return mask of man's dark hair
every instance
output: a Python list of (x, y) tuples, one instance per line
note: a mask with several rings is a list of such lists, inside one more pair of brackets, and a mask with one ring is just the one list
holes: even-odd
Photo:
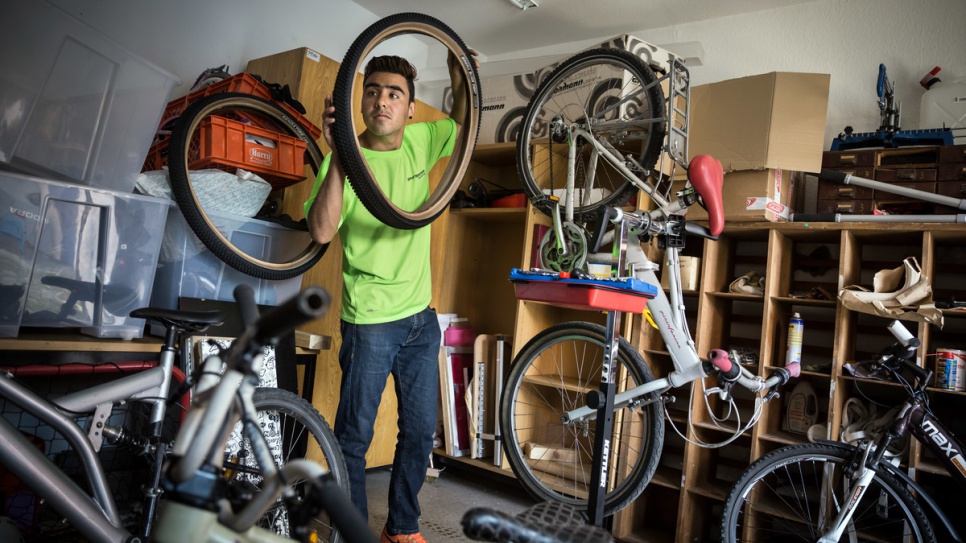
[(411, 104), (415, 99), (415, 86), (414, 82), (417, 76), (416, 68), (407, 60), (398, 56), (391, 56), (390, 55), (373, 57), (367, 64), (364, 71), (364, 81), (368, 79), (371, 74), (375, 72), (386, 72), (401, 75), (407, 80), (410, 102)]

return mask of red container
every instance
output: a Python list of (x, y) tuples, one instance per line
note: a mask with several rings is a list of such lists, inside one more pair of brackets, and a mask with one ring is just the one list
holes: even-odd
[(321, 128), (315, 125), (291, 106), (284, 102), (272, 100), (271, 92), (268, 87), (247, 73), (240, 73), (182, 97), (169, 102), (163, 114), (160, 127), (164, 127), (183, 112), (188, 104), (198, 99), (212, 94), (226, 92), (233, 92), (249, 94), (271, 101), (280, 106), (304, 128), (314, 140), (318, 140), (322, 133)]
[(590, 284), (586, 285), (545, 281), (513, 281), (517, 299), (539, 302), (570, 309), (620, 311), (639, 314), (643, 312), (646, 306), (647, 295), (640, 293)]
[[(281, 189), (305, 179), (304, 164), (305, 142), (299, 139), (222, 117), (212, 116), (205, 119), (199, 127), (198, 136), (190, 143), (188, 155), (188, 167), (192, 170), (207, 168), (216, 168), (231, 172), (238, 168), (254, 172), (271, 184), (274, 189)], [(142, 171), (158, 170), (167, 164), (168, 140), (162, 140), (151, 147)], [(249, 135), (262, 140), (270, 140), (275, 143), (275, 148), (248, 141)]]
[(522, 193), (502, 197), (495, 199), (490, 203), (490, 207), (495, 208), (519, 208), (526, 207), (527, 201), (527, 195)]

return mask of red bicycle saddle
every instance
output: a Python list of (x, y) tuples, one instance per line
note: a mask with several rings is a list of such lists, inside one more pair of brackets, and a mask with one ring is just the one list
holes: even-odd
[(709, 229), (712, 235), (718, 236), (724, 228), (724, 215), (722, 198), (723, 170), (720, 162), (709, 155), (697, 155), (690, 162), (688, 169), (688, 176), (691, 184), (702, 198), (709, 216)]

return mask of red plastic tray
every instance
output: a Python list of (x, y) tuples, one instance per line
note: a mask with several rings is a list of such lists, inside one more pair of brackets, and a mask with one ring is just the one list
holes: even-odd
[(626, 290), (593, 285), (578, 285), (566, 283), (543, 281), (513, 281), (517, 299), (546, 303), (565, 308), (583, 310), (599, 310), (620, 311), (639, 314), (644, 311), (648, 297), (644, 294), (633, 293)]

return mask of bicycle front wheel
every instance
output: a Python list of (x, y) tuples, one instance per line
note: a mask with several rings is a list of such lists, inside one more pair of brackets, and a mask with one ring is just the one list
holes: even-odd
[[(338, 71), (334, 92), (336, 122), (334, 126), (334, 143), (352, 188), (372, 215), (387, 225), (401, 229), (415, 229), (428, 225), (446, 210), (468, 167), (478, 134), (481, 96), (479, 79), (472, 56), (463, 42), (451, 29), (436, 19), (419, 13), (401, 13), (379, 20), (364, 31), (350, 47)], [(429, 198), (415, 210), (401, 209), (391, 201), (383, 185), (386, 181), (375, 178), (364, 157), (356, 132), (364, 128), (360, 96), (365, 65), (373, 51), (392, 39), (403, 35), (412, 35), (429, 44), (429, 57), (436, 57), (438, 48), (444, 55), (453, 55), (458, 61), (460, 76), (466, 83), (460, 97), (466, 105), (465, 112), (461, 118), (453, 117), (460, 128), (453, 152), (438, 182), (431, 183)]]
[[(334, 434), (322, 416), (309, 402), (287, 390), (268, 388), (259, 388), (254, 392), (253, 400), (262, 430), (267, 439), (278, 468), (297, 458), (305, 458), (319, 463), (330, 471), (338, 484), (348, 496), (349, 490), (348, 476), (341, 450)], [(232, 482), (235, 488), (260, 488), (262, 481), (250, 442), (244, 437), (239, 422), (232, 433), (227, 452), (237, 473)], [(273, 508), (267, 512), (257, 525), (285, 536), (291, 535), (289, 512), (280, 498)], [(328, 517), (327, 512), (323, 511), (309, 522), (308, 528), (313, 541), (330, 543), (343, 540)], [(300, 482), (293, 482), (292, 488), (300, 498), (305, 495), (305, 486)]]
[[(514, 473), (528, 491), (539, 500), (564, 502), (586, 511), (589, 496), (596, 422), (591, 419), (562, 423), (561, 418), (565, 412), (587, 405), (587, 395), (600, 388), (605, 348), (605, 327), (590, 323), (573, 322), (556, 325), (538, 334), (522, 349), (513, 363), (501, 400), (501, 424), (503, 445)], [(653, 393), (641, 399), (652, 402), (641, 407), (624, 408), (615, 413), (608, 463), (610, 470), (604, 508), (604, 515), (612, 515), (638, 497), (655, 472), (663, 444), (664, 426), (659, 398)], [(653, 380), (652, 374), (641, 357), (626, 340), (620, 339), (616, 364), (617, 391), (623, 391)]]
[[(617, 155), (618, 160), (643, 181), (647, 179), (659, 156), (666, 129), (664, 95), (651, 68), (640, 58), (629, 52), (613, 49), (596, 49), (580, 53), (563, 62), (542, 82), (529, 103), (517, 144), (518, 171), (524, 187), (532, 202), (539, 204), (550, 194), (557, 195), (564, 206), (567, 197), (564, 191), (568, 176), (568, 151), (571, 146), (576, 148), (573, 203), (575, 219), (583, 222), (594, 220), (606, 206), (618, 206), (626, 202), (639, 188), (623, 174), (602, 159), (597, 161), (588, 140), (572, 137), (572, 128), (579, 127), (590, 133), (594, 139)], [(541, 210), (549, 214), (549, 207), (538, 205)]]
[[(722, 542), (756, 541), (762, 542), (815, 541), (830, 529), (830, 525), (842, 507), (852, 500), (854, 473), (850, 466), (855, 448), (816, 443), (786, 446), (766, 455), (751, 465), (737, 481), (726, 500), (722, 516)], [(883, 542), (897, 541), (934, 542), (935, 537), (928, 520), (908, 490), (883, 468), (874, 466), (875, 475), (865, 492), (842, 536), (841, 541)]]
[[(298, 145), (282, 145), (283, 141), (301, 140), (305, 145), (304, 157), (316, 174), (322, 161), (321, 151), (299, 122), (275, 104), (252, 95), (239, 93), (217, 93), (192, 102), (180, 116), (173, 129), (168, 146), (169, 175), (175, 199), (192, 231), (213, 254), (233, 268), (253, 277), (272, 280), (281, 280), (296, 277), (311, 268), (323, 255), (328, 246), (313, 241), (304, 222), (279, 223), (270, 247), (266, 247), (264, 231), (246, 232), (246, 221), (233, 217), (222, 206), (231, 203), (232, 198), (208, 193), (189, 170), (202, 159), (201, 151), (228, 145), (228, 141), (240, 138), (239, 145), (250, 145), (255, 152), (256, 147), (248, 142), (248, 138), (262, 138), (266, 148), (274, 144), (279, 163), (291, 159), (292, 170), (303, 156), (295, 157), (285, 151), (297, 152)], [(303, 178), (303, 171), (286, 173), (292, 177)], [(219, 138), (217, 127), (223, 127), (227, 135)], [(276, 183), (291, 182), (291, 179), (280, 179)]]

